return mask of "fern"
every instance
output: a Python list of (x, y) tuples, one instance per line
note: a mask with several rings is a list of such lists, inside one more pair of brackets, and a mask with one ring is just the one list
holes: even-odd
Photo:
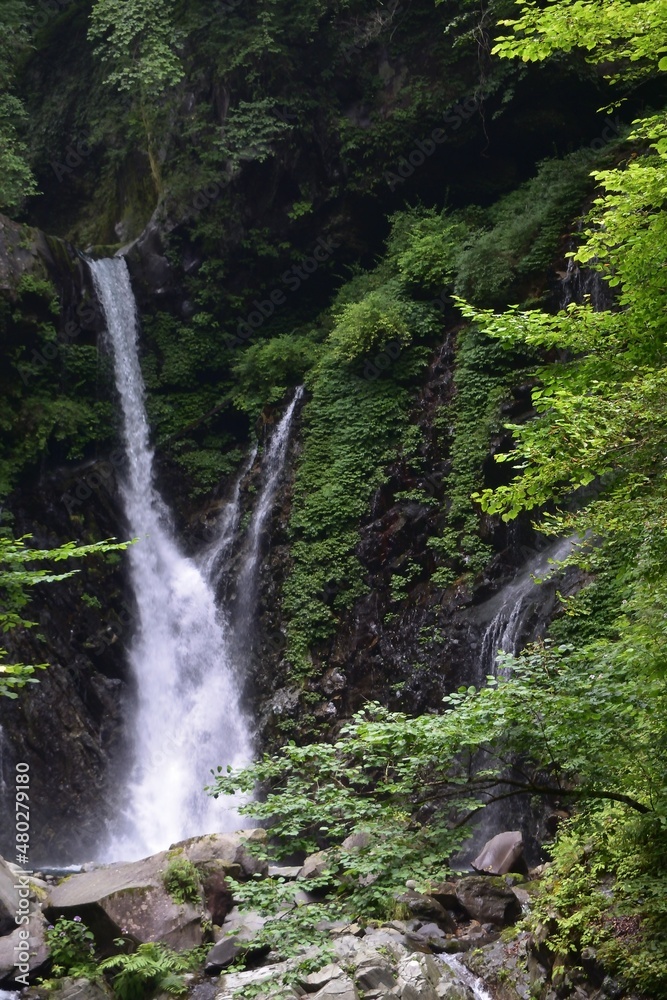
[(192, 968), (201, 958), (200, 949), (179, 954), (159, 943), (150, 942), (139, 945), (135, 953), (115, 955), (101, 962), (98, 969), (105, 971), (119, 969), (112, 982), (115, 995), (121, 1000), (141, 1000), (145, 997), (157, 993), (167, 993), (173, 996), (181, 996), (188, 990), (182, 974)]

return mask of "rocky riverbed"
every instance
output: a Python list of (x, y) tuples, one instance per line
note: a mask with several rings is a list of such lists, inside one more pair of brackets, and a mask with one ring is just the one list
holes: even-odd
[[(77, 968), (53, 968), (52, 928), (77, 925), (92, 932), (91, 952), (99, 962), (117, 953), (132, 954), (152, 942), (167, 946), (170, 954), (196, 955), (196, 965), (170, 988), (195, 1000), (230, 1000), (234, 998), (299, 998), (310, 994), (313, 1000), (437, 1000), (559, 1000), (568, 996), (613, 1000), (621, 996), (617, 985), (594, 969), (554, 967), (546, 942), (547, 928), (530, 933), (519, 924), (539, 889), (541, 868), (525, 875), (462, 875), (420, 891), (410, 882), (396, 900), (396, 919), (384, 921), (309, 920), (308, 914), (329, 890), (322, 888), (323, 856), (315, 855), (292, 867), (271, 866), (257, 856), (257, 849), (266, 843), (266, 831), (261, 829), (193, 838), (138, 862), (82, 866), (82, 870), (66, 877), (30, 875), (0, 859), (0, 987), (9, 990), (24, 987), (21, 1000), (110, 1000), (120, 992), (112, 974), (77, 975)], [(283, 887), (284, 907), (272, 916), (237, 906), (232, 886), (252, 881), (270, 883), (270, 879)], [(283, 950), (267, 941), (266, 926), (298, 911), (304, 940)], [(186, 898), (186, 883), (170, 880), (170, 872), (196, 872), (193, 896)], [(148, 982), (137, 996), (167, 998), (170, 987)], [(28, 914), (30, 923), (15, 924), (23, 912)]]

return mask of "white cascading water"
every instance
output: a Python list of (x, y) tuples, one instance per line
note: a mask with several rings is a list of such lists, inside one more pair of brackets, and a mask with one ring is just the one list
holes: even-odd
[(249, 636), (252, 616), (255, 608), (259, 578), (259, 570), (262, 554), (262, 539), (276, 496), (287, 454), (295, 412), (303, 396), (304, 387), (298, 387), (286, 411), (276, 427), (268, 443), (262, 460), (263, 484), (247, 532), (236, 588), (236, 601), (233, 613), (234, 635), (236, 648)]
[(216, 524), (215, 538), (211, 542), (198, 557), (197, 561), (203, 575), (212, 587), (216, 588), (222, 576), (228, 567), (241, 518), (241, 489), (243, 481), (253, 467), (257, 454), (258, 449), (256, 444), (252, 449), (234, 484), (231, 496)]
[(558, 563), (567, 558), (574, 544), (574, 538), (565, 538), (558, 541), (536, 555), (519, 575), (488, 602), (494, 613), (484, 633), (480, 658), (481, 676), (495, 675), (497, 671), (497, 660), (499, 652), (518, 653), (525, 634), (528, 620), (543, 599), (540, 585), (559, 571)]
[(174, 539), (167, 508), (154, 486), (153, 457), (144, 400), (145, 393), (138, 356), (138, 323), (134, 298), (125, 260), (114, 258), (89, 262), (93, 280), (106, 320), (122, 414), (123, 437), (129, 466), (121, 490), (130, 531), (139, 540), (129, 548), (130, 574), (137, 607), (137, 628), (128, 654), (136, 685), (137, 702), (133, 724), (133, 772), (128, 776), (124, 829), (107, 850), (109, 857), (137, 858), (160, 850), (188, 836), (233, 828), (239, 825), (230, 804), (209, 797), (202, 791), (213, 767), (230, 764), (236, 766), (250, 760), (251, 744), (240, 700), (239, 682), (231, 665), (226, 625), (216, 608), (213, 589), (193, 560), (183, 555)]

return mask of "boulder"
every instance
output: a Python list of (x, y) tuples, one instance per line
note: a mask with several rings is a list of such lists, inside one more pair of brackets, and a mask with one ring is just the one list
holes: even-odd
[(268, 991), (270, 982), (280, 979), (291, 967), (291, 963), (285, 961), (233, 974), (221, 975), (219, 987), (215, 995), (216, 1000), (231, 1000), (235, 997), (246, 995), (254, 996), (258, 992), (257, 987), (266, 982)]
[(389, 962), (378, 959), (376, 960), (368, 960), (360, 964), (355, 971), (354, 978), (357, 987), (364, 992), (381, 989), (386, 990), (391, 989), (397, 985), (397, 978)]
[(254, 843), (263, 843), (266, 839), (266, 831), (261, 828), (233, 833), (216, 833), (187, 839), (171, 846), (169, 854), (177, 851), (198, 867), (216, 861), (220, 867), (224, 867), (231, 875), (240, 872), (240, 878), (251, 878), (256, 875), (266, 876), (268, 872), (268, 863), (255, 857), (249, 850), (248, 845)]
[(324, 873), (328, 867), (329, 862), (327, 853), (323, 851), (309, 856), (305, 860), (298, 874), (297, 878), (301, 880), (320, 878)]
[(435, 899), (442, 906), (448, 911), (461, 912), (461, 908), (456, 893), (456, 883), (452, 882), (445, 882), (437, 884), (430, 885), (428, 895)]
[(476, 871), (499, 876), (514, 871), (525, 872), (526, 866), (523, 857), (524, 844), (522, 835), (520, 831), (500, 833), (487, 841), (479, 855), (471, 863), (471, 867)]
[(502, 879), (486, 876), (470, 876), (461, 879), (457, 884), (457, 899), (469, 916), (483, 923), (489, 922), (498, 926), (506, 926), (515, 922), (521, 916), (521, 906), (511, 888), (506, 885)]
[(433, 896), (424, 894), (409, 889), (404, 893), (398, 896), (397, 901), (407, 907), (412, 914), (430, 921), (435, 921), (449, 931), (454, 932), (456, 925), (451, 915)]
[(321, 988), (329, 983), (334, 979), (343, 977), (345, 974), (341, 966), (337, 964), (329, 964), (318, 970), (303, 977), (299, 982), (303, 989), (310, 993), (314, 992), (318, 992)]
[[(25, 975), (31, 983), (38, 976), (44, 974), (51, 961), (45, 937), (46, 921), (41, 912), (32, 910), (28, 924), (17, 926), (13, 932), (0, 938), (0, 988), (12, 988), (17, 985), (25, 985)], [(16, 976), (21, 976), (23, 981), (18, 981)], [(29, 938), (24, 937), (27, 929)]]
[(206, 956), (204, 972), (208, 975), (216, 975), (222, 970), (234, 962), (239, 956), (253, 952), (268, 951), (268, 947), (255, 942), (267, 919), (254, 911), (242, 912), (234, 911), (224, 924), (222, 935)]
[(316, 993), (312, 995), (313, 1000), (360, 1000), (355, 986), (352, 980), (348, 976), (343, 976), (338, 978), (333, 979)]
[(99, 947), (104, 950), (120, 935), (129, 936), (139, 943), (161, 941), (176, 950), (190, 949), (203, 943), (203, 933), (201, 925), (202, 907), (188, 903), (180, 904), (173, 900), (164, 886), (163, 877), (170, 859), (168, 852), (162, 853), (137, 862), (108, 865), (70, 876), (51, 890), (49, 902), (45, 909), (46, 916), (52, 921), (61, 915), (71, 918), (78, 914), (93, 932)]
[(341, 846), (345, 850), (351, 850), (368, 848), (373, 840), (369, 832), (361, 831), (350, 835), (343, 841)]
[(441, 952), (445, 950), (448, 939), (445, 932), (435, 923), (430, 922), (423, 925), (416, 930), (410, 933), (409, 939), (425, 946), (435, 952)]
[(233, 895), (222, 871), (214, 869), (202, 878), (202, 886), (206, 908), (214, 925), (222, 925), (226, 917), (233, 907)]
[(268, 874), (270, 878), (282, 878), (288, 881), (295, 880), (301, 870), (301, 866), (291, 866), (269, 865)]
[(396, 991), (401, 1000), (438, 1000), (436, 988), (442, 977), (442, 968), (430, 955), (412, 955), (399, 962)]
[(16, 886), (17, 878), (4, 859), (0, 857), (0, 935), (10, 934), (17, 926), (15, 920), (19, 900)]

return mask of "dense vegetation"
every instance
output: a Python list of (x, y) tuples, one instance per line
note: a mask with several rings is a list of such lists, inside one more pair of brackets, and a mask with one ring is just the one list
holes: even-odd
[[(414, 572), (442, 589), (479, 579), (494, 552), (481, 520), (533, 517), (540, 532), (576, 538), (570, 561), (582, 568), (588, 586), (565, 601), (547, 640), (504, 662), (504, 672), (481, 689), (465, 688), (417, 719), (372, 704), (337, 733), (336, 742), (292, 743), (238, 775), (217, 777), (214, 791), (271, 789), (244, 810), (271, 822), (279, 850), (326, 848), (331, 872), (345, 876), (337, 911), (366, 918), (387, 916), (404, 880), (439, 877), (483, 802), (522, 792), (572, 804), (573, 816), (552, 847), (553, 865), (531, 920), (549, 924), (557, 964), (577, 960), (586, 945), (634, 991), (667, 998), (667, 833), (665, 644), (667, 589), (665, 358), (667, 134), (660, 75), (667, 67), (667, 18), (662, 0), (551, 0), (547, 4), (449, 2), (405, 14), (396, 3), (371, 9), (359, 0), (224, 3), (165, 0), (63, 0), (48, 9), (28, 0), (8, 0), (0, 53), (0, 202), (7, 213), (103, 250), (132, 240), (152, 217), (188, 308), (146, 305), (144, 370), (162, 462), (185, 477), (184, 503), (192, 505), (238, 467), (257, 421), (302, 382), (308, 393), (289, 524), (289, 563), (280, 599), (290, 683), (308, 692), (314, 657), (369, 586), (358, 553), (359, 527), (393, 460), (419, 465), (421, 440), (413, 409), (428, 365), (446, 335), (455, 348), (454, 390), (434, 421), (448, 466), (443, 499), (409, 497), (439, 508), (430, 568), (411, 565), (390, 584), (399, 603)], [(110, 391), (86, 318), (82, 343), (62, 336), (51, 280), (25, 276), (2, 312), (3, 348), (11, 367), (0, 413), (7, 446), (0, 455), (0, 490), (5, 498), (46, 452), (53, 461), (95, 456), (112, 442)], [(415, 148), (428, 165), (443, 109), (459, 103), (448, 149), (458, 151), (458, 129), (471, 118), (480, 137), (487, 129), (484, 101), (499, 119), (532, 62), (556, 65), (609, 108), (599, 118), (597, 142), (542, 152), (528, 175), (487, 182), (472, 194), (459, 178), (453, 198), (439, 181), (422, 199), (401, 197)], [(85, 555), (89, 546), (34, 551), (6, 537), (0, 543), (1, 583), (10, 600), (0, 628), (25, 627), (26, 586), (60, 579), (25, 564)], [(545, 274), (567, 250), (573, 265), (594, 271), (606, 308), (585, 299), (559, 310)], [(119, 996), (190, 967), (158, 952), (108, 960), (120, 969)], [(393, 93), (365, 55), (385, 47), (390, 77), (402, 58), (424, 67)], [(46, 98), (43, 80), (61, 43), (88, 84), (83, 95), (66, 72)], [(352, 195), (381, 218), (374, 240), (363, 241), (343, 200)], [(520, 380), (531, 388), (532, 418), (507, 424), (502, 407)], [(279, 912), (281, 887), (236, 887), (248, 903)], [(31, 667), (2, 664), (1, 694), (32, 680)], [(492, 439), (504, 441), (492, 486), (484, 469)], [(353, 854), (339, 847), (346, 834), (370, 832), (370, 844)], [(613, 116), (619, 106), (644, 109), (628, 131)], [(271, 193), (251, 211), (253, 191)], [(184, 873), (171, 872), (182, 895)]]
[[(505, 661), (503, 675), (481, 690), (465, 689), (450, 698), (449, 712), (414, 720), (401, 715), (358, 718), (335, 746), (289, 747), (237, 778), (218, 778), (217, 788), (250, 787), (255, 779), (279, 782), (264, 803), (247, 809), (271, 820), (284, 838), (309, 837), (308, 847), (337, 842), (352, 830), (368, 830), (374, 836), (363, 860), (385, 875), (391, 865), (372, 854), (386, 849), (380, 831), (387, 828), (406, 851), (396, 820), (421, 860), (421, 879), (431, 876), (430, 837), (448, 854), (452, 843), (439, 824), (454, 828), (482, 791), (500, 797), (521, 790), (577, 802), (576, 817), (554, 845), (554, 867), (532, 920), (557, 919), (549, 944), (561, 965), (587, 945), (630, 986), (654, 997), (667, 996), (664, 846), (667, 815), (665, 700), (664, 350), (665, 164), (667, 137), (662, 112), (635, 122), (629, 145), (613, 167), (594, 174), (600, 192), (587, 218), (574, 260), (595, 270), (617, 295), (614, 307), (598, 312), (588, 300), (555, 314), (523, 306), (497, 313), (470, 305), (470, 288), (455, 300), (474, 328), (511, 350), (536, 349), (559, 361), (540, 366), (532, 395), (536, 418), (511, 428), (516, 446), (500, 458), (518, 470), (508, 485), (475, 494), (483, 509), (510, 519), (525, 510), (541, 511), (541, 530), (574, 535), (580, 541), (572, 559), (593, 573), (595, 582), (567, 604), (554, 639)], [(664, 4), (559, 3), (541, 10), (529, 5), (495, 49), (501, 55), (544, 60), (554, 51), (579, 47), (619, 83), (654, 72), (665, 31)], [(446, 225), (436, 260), (447, 270), (451, 257), (451, 229)], [(331, 867), (355, 873), (359, 866), (332, 846)], [(481, 753), (485, 763), (471, 781), (464, 753)], [(382, 895), (382, 881), (374, 884), (373, 899), (353, 903), (372, 913)], [(419, 255), (419, 279), (427, 282), (429, 257)], [(520, 776), (506, 772), (508, 759), (521, 760)], [(602, 887), (612, 878), (613, 904)], [(458, 230), (455, 247), (466, 237)]]

